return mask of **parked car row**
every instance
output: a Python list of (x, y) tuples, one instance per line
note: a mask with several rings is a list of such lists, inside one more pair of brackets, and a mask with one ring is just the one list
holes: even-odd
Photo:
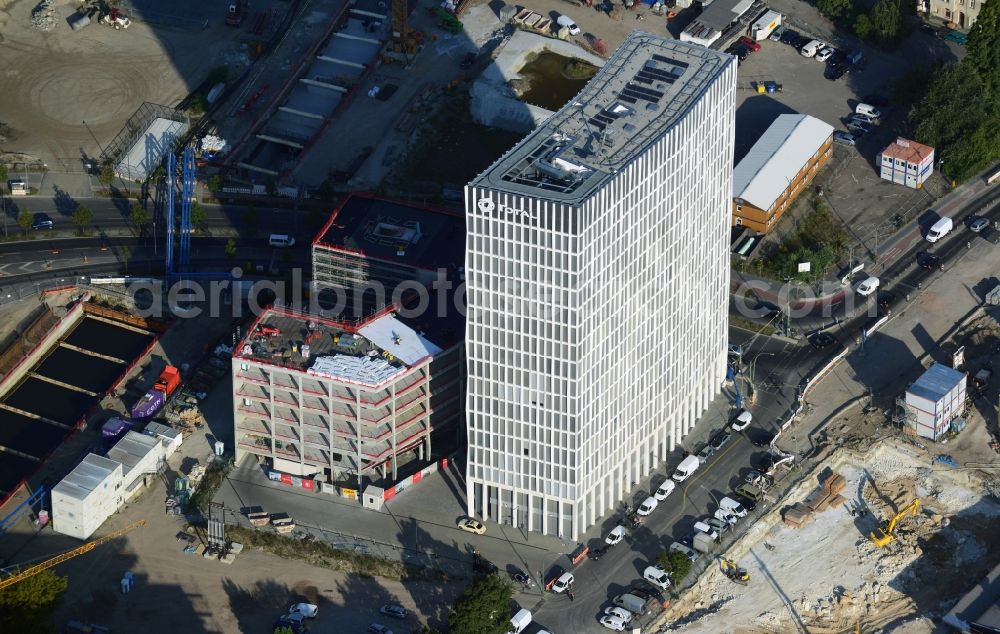
[(725, 52), (738, 58), (738, 63), (742, 63), (751, 53), (759, 52), (761, 49), (761, 45), (750, 37), (742, 36), (735, 42), (728, 47)]

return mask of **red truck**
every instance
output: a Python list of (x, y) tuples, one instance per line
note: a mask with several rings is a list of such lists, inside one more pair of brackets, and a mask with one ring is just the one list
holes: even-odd
[(229, 4), (226, 20), (226, 24), (230, 26), (239, 27), (243, 21), (247, 5), (246, 0), (235, 0)]
[(158, 379), (155, 383), (153, 389), (163, 393), (168, 397), (180, 386), (181, 378), (178, 368), (171, 366), (167, 366), (161, 373)]

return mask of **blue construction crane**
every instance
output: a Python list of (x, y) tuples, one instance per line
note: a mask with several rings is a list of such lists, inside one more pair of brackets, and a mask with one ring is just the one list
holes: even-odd
[(175, 158), (173, 152), (167, 152), (166, 180), (166, 192), (167, 196), (166, 205), (166, 224), (167, 228), (166, 237), (166, 273), (168, 277), (172, 275), (174, 271), (173, 251), (174, 247), (175, 215)]
[(183, 271), (188, 271), (191, 263), (191, 235), (193, 231), (191, 217), (195, 183), (195, 160), (193, 148), (189, 145), (185, 149), (183, 157), (182, 191), (180, 251), (179, 265)]
[(45, 496), (48, 492), (46, 486), (42, 485), (30, 495), (30, 497), (19, 505), (9, 514), (0, 521), (0, 535), (4, 534), (20, 516), (24, 511), (29, 510), (34, 511), (34, 507), (43, 503)]

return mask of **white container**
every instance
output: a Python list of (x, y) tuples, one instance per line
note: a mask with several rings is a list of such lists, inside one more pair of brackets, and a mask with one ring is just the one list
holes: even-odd
[(215, 441), (214, 446), (215, 454), (220, 457), (224, 455), (225, 448), (224, 447), (224, 442), (220, 441)]

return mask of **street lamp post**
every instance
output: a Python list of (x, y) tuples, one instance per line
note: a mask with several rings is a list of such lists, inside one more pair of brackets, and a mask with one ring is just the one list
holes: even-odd
[(762, 356), (774, 356), (774, 353), (766, 352), (759, 352), (752, 360), (750, 365), (749, 378), (751, 389), (755, 392), (754, 384), (755, 382), (755, 366), (758, 359)]

